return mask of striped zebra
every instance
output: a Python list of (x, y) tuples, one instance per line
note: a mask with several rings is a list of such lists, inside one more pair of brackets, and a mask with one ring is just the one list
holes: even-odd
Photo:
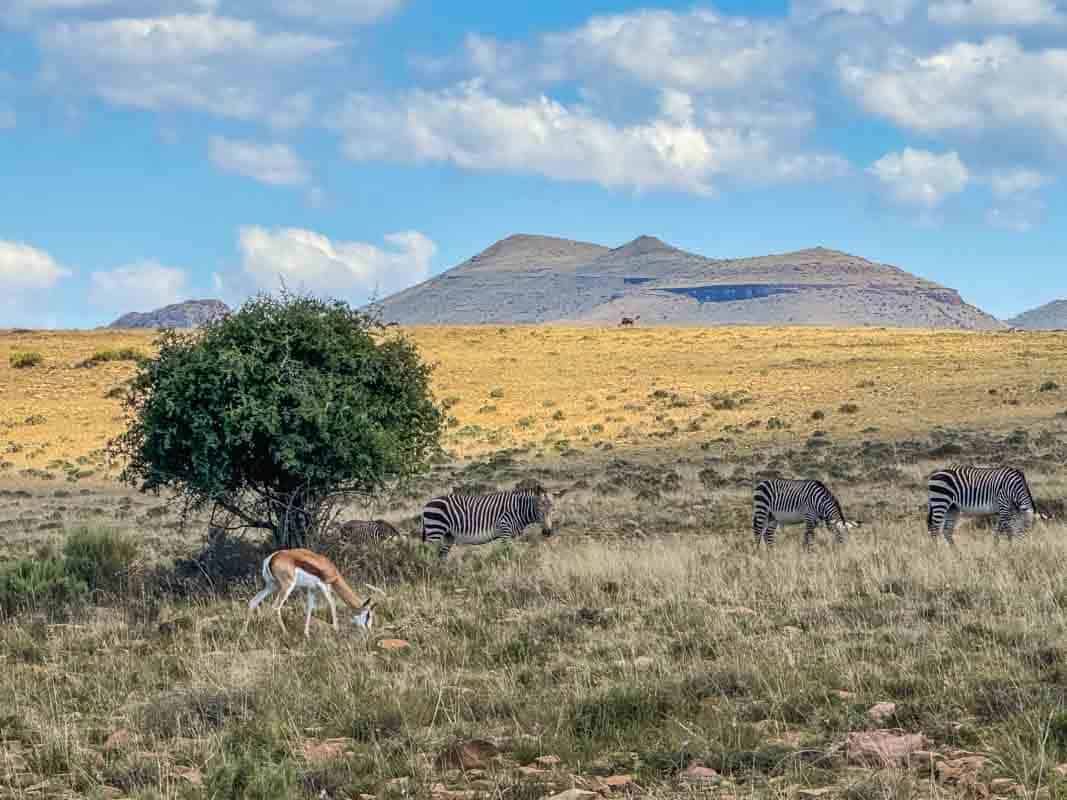
[[(543, 488), (511, 490), (478, 495), (452, 494), (431, 499), (425, 506), (422, 513), (422, 541), (437, 546), (440, 559), (446, 558), (453, 544), (484, 544), (500, 538), (510, 539), (521, 534), (526, 527), (536, 522), (540, 523), (544, 537), (552, 536), (553, 497)], [(554, 496), (562, 496), (562, 491)]]
[(350, 520), (340, 525), (338, 529), (340, 534), (347, 542), (363, 547), (378, 544), (399, 535), (398, 531), (387, 521), (380, 519), (370, 521)]
[(798, 480), (770, 479), (758, 482), (754, 492), (753, 530), (757, 546), (762, 540), (770, 547), (774, 545), (778, 524), (805, 523), (804, 547), (809, 550), (813, 544), (815, 529), (820, 522), (833, 529), (835, 541), (840, 544), (847, 542), (849, 526), (845, 519), (840, 503), (822, 482), (815, 480)]
[(1013, 523), (1018, 514), (1024, 518), (1019, 538), (1024, 538), (1032, 527), (1036, 511), (1032, 495), (1024, 474), (1021, 470), (1009, 467), (972, 467), (964, 466), (936, 471), (928, 478), (928, 531), (935, 540), (940, 532), (949, 544), (953, 544), (953, 531), (961, 513), (972, 514), (998, 514), (998, 520), (993, 541), (999, 541), (1000, 533), (1005, 533), (1011, 541), (1016, 532)]

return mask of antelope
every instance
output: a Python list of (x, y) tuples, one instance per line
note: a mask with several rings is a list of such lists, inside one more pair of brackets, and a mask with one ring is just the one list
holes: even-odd
[(621, 318), (620, 326), (633, 326), (640, 319), (640, 315), (637, 315), (631, 318), (626, 316)]
[(332, 562), (326, 557), (306, 549), (290, 549), (276, 551), (263, 560), (262, 573), (266, 586), (249, 602), (249, 612), (243, 629), (246, 630), (257, 607), (268, 597), (280, 589), (280, 595), (272, 606), (283, 632), (287, 632), (282, 616), (282, 608), (296, 588), (306, 589), (306, 613), (304, 636), (308, 638), (311, 617), (316, 605), (315, 593), (320, 591), (329, 606), (334, 630), (338, 631), (338, 618), (333, 592), (337, 593), (344, 603), (356, 611), (351, 622), (368, 634), (373, 624), (373, 614), (376, 601), (370, 597), (362, 603)]

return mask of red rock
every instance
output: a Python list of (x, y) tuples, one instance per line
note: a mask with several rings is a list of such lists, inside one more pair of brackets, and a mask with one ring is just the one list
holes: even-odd
[(603, 779), (603, 783), (614, 789), (622, 788), (630, 786), (634, 784), (634, 778), (630, 775), (615, 775)]
[(876, 704), (869, 709), (867, 713), (868, 718), (877, 723), (882, 723), (890, 719), (895, 715), (897, 708), (896, 704), (891, 702), (882, 702)]
[(302, 746), (302, 752), (305, 760), (311, 763), (316, 763), (340, 758), (352, 750), (353, 740), (341, 738), (318, 741), (314, 740), (305, 741)]
[(465, 771), (486, 768), (490, 759), (497, 755), (498, 749), (492, 742), (482, 739), (472, 739), (454, 743), (439, 755), (437, 760), (438, 766), (457, 766)]
[(535, 763), (542, 767), (553, 767), (561, 763), (561, 759), (555, 755), (544, 755), (535, 759)]
[(846, 743), (847, 760), (854, 764), (887, 768), (902, 766), (908, 763), (912, 753), (927, 748), (927, 739), (922, 734), (909, 734), (897, 731), (881, 730), (879, 731), (857, 732), (849, 734)]
[(681, 773), (680, 777), (684, 780), (692, 782), (708, 783), (720, 780), (719, 774), (714, 770), (698, 762), (694, 762), (685, 770)]
[(400, 639), (385, 639), (378, 641), (377, 646), (381, 649), (391, 651), (407, 649), (411, 646), (408, 641)]

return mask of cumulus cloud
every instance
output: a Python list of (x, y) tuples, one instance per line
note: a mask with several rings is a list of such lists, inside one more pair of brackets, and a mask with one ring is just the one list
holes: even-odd
[(183, 300), (187, 291), (188, 276), (184, 270), (165, 266), (155, 261), (147, 260), (106, 271), (91, 272), (88, 298), (92, 304), (115, 313), (124, 313), (130, 311), (146, 311)]
[(794, 17), (804, 21), (810, 21), (833, 14), (870, 15), (892, 24), (901, 22), (909, 16), (919, 0), (792, 0), (791, 11)]
[(45, 57), (45, 76), (58, 86), (70, 75), (77, 75), (79, 85), (87, 84), (95, 94), (115, 105), (150, 110), (192, 110), (238, 119), (264, 118), (280, 126), (298, 124), (311, 112), (311, 97), (305, 90), (286, 85), (288, 73), (336, 50), (339, 42), (322, 36), (301, 33), (265, 32), (255, 22), (203, 13), (153, 17), (122, 18), (99, 21), (62, 22), (45, 29), (39, 38)]
[(276, 12), (290, 17), (314, 19), (326, 22), (346, 22), (358, 24), (366, 24), (380, 20), (402, 7), (407, 0), (273, 0), (272, 5)]
[(247, 177), (269, 185), (290, 186), (306, 184), (310, 178), (307, 165), (285, 144), (264, 144), (215, 136), (210, 139), (209, 154), (212, 161), (220, 169)]
[(481, 84), (473, 82), (439, 92), (415, 91), (392, 98), (353, 94), (332, 123), (344, 135), (345, 151), (353, 160), (390, 160), (414, 163), (447, 162), (470, 170), (500, 170), (540, 174), (558, 180), (595, 182), (610, 188), (675, 189), (699, 193), (710, 193), (715, 176), (746, 174), (755, 179), (822, 177), (843, 172), (848, 166), (836, 156), (795, 154), (784, 157), (775, 153), (769, 140), (757, 131), (697, 126), (691, 119), (691, 107), (683, 93), (670, 92), (663, 95), (661, 114), (645, 122), (619, 126), (580, 107), (569, 107), (545, 96), (510, 103), (487, 93)]
[(841, 80), (865, 109), (906, 128), (927, 133), (959, 131), (972, 135), (989, 128), (1037, 130), (1067, 145), (1067, 95), (1061, 89), (1067, 82), (1067, 49), (1024, 50), (1014, 37), (996, 36), (979, 43), (957, 42), (929, 56), (917, 56), (906, 51), (895, 51), (884, 65), (872, 68), (843, 57), (840, 67)]
[(46, 252), (23, 243), (0, 240), (0, 287), (4, 292), (15, 293), (26, 290), (49, 289), (60, 280), (71, 275), (71, 271), (58, 263)]
[(1062, 23), (1066, 18), (1053, 0), (942, 0), (932, 4), (928, 10), (928, 19), (941, 24), (948, 24), (986, 26), (1029, 26)]
[(386, 247), (358, 242), (334, 241), (319, 233), (297, 228), (268, 229), (258, 226), (246, 226), (239, 231), (239, 244), (244, 272), (260, 289), (275, 290), (282, 282), (290, 288), (343, 296), (360, 302), (390, 294), (426, 279), (437, 247), (428, 237), (414, 230), (390, 234), (385, 237)]
[(994, 193), (1001, 196), (1012, 196), (1034, 192), (1051, 182), (1051, 178), (1035, 170), (1024, 168), (994, 170), (990, 175), (989, 182)]
[(932, 209), (941, 204), (947, 196), (964, 191), (970, 179), (970, 173), (956, 152), (937, 154), (923, 150), (906, 148), (901, 152), (888, 153), (870, 166), (867, 171), (878, 179), (894, 199), (902, 203)]

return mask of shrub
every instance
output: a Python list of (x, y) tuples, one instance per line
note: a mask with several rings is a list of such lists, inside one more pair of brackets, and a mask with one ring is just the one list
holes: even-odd
[(74, 579), (82, 583), (92, 592), (115, 592), (121, 589), (138, 554), (137, 544), (130, 538), (114, 530), (83, 528), (73, 532), (65, 543), (63, 551), (66, 572)]
[(41, 353), (35, 351), (13, 352), (9, 359), (10, 366), (15, 369), (19, 369), (28, 368), (40, 365), (44, 359)]
[(1039, 392), (1047, 392), (1058, 391), (1060, 387), (1059, 384), (1054, 381), (1049, 380), (1041, 384), (1039, 388)]
[(158, 357), (142, 361), (126, 399), (130, 428), (110, 444), (111, 452), (127, 462), (121, 478), (145, 491), (170, 490), (196, 510), (208, 508), (232, 515), (250, 527), (271, 530), (275, 547), (300, 547), (332, 500), (347, 493), (371, 494), (424, 471), (438, 450), (443, 418), (430, 393), (430, 371), (414, 344), (401, 335), (383, 336), (377, 320), (343, 303), (281, 293), (280, 297), (261, 295), (246, 302), (241, 309), (194, 332), (164, 331), (158, 340)]
[(126, 361), (135, 362), (141, 362), (145, 357), (143, 353), (133, 348), (122, 348), (118, 349), (100, 350), (95, 352), (92, 356), (79, 363), (78, 366), (84, 368), (90, 368), (102, 363)]
[(814, 410), (811, 415), (811, 420), (815, 421), (824, 420), (826, 415), (824, 411), (820, 410)]
[(859, 406), (853, 403), (846, 403), (839, 407), (839, 412), (845, 414), (856, 414), (859, 410)]
[(24, 559), (7, 566), (0, 573), (0, 608), (6, 616), (29, 610), (41, 609), (59, 610), (82, 599), (88, 590), (85, 583), (78, 580), (67, 572), (65, 563), (61, 558), (48, 557), (35, 559)]

